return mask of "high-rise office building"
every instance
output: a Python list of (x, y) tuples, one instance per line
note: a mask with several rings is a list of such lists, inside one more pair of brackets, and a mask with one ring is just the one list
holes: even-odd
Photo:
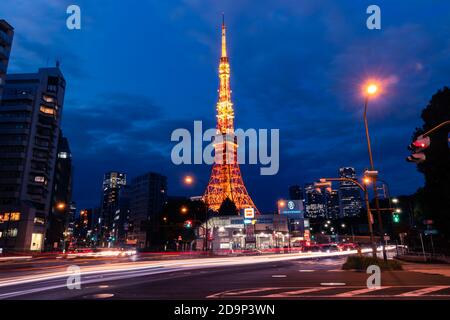
[(326, 194), (319, 189), (319, 191), (313, 184), (309, 183), (310, 184), (306, 184), (304, 189), (305, 193), (305, 216), (308, 218), (327, 218), (327, 201)]
[(115, 213), (118, 208), (120, 196), (120, 189), (127, 184), (126, 175), (125, 173), (115, 172), (108, 172), (104, 174), (103, 184), (102, 182), (103, 191), (101, 207), (101, 211), (99, 223), (100, 233), (99, 237), (100, 245), (105, 247), (107, 246), (111, 246), (113, 241), (113, 232), (112, 230)]
[[(340, 217), (354, 217), (359, 215), (361, 211), (362, 205), (362, 200), (359, 187), (353, 183), (349, 181), (341, 181), (339, 188), (340, 213)], [(350, 167), (344, 167), (339, 169), (339, 177), (342, 178), (356, 179), (356, 172), (354, 168)]]
[(14, 28), (10, 25), (4, 20), (0, 18), (0, 100), (1, 100), (3, 89), (5, 82), (8, 64), (12, 45), (14, 33)]
[(46, 241), (46, 248), (49, 250), (63, 250), (65, 245), (64, 234), (68, 226), (70, 220), (72, 196), (72, 157), (69, 145), (68, 139), (62, 135), (60, 130), (57, 152), (57, 158), (54, 173), (52, 192), (51, 203), (48, 218)]
[(340, 213), (339, 194), (338, 190), (331, 190), (327, 195), (327, 218), (331, 219), (335, 219), (339, 218)]
[(58, 146), (66, 83), (58, 66), (53, 68), (41, 68), (37, 73), (23, 74), (7, 74), (0, 109), (0, 247), (16, 250), (29, 251), (38, 251), (42, 250), (48, 215), (52, 207), (51, 197), (56, 164)]
[(112, 230), (113, 237), (112, 241), (115, 246), (120, 245), (118, 246), (127, 245), (127, 236), (129, 228), (130, 210), (130, 200), (131, 194), (129, 185), (123, 185), (119, 192), (119, 199), (118, 206), (115, 212), (113, 221)]
[(158, 244), (158, 239), (162, 209), (167, 199), (167, 178), (157, 173), (150, 172), (137, 177), (132, 180), (130, 192), (130, 224), (132, 228), (129, 233), (128, 242), (133, 243), (139, 248), (147, 248)]
[(292, 200), (303, 200), (304, 198), (303, 192), (302, 188), (298, 185), (294, 185), (289, 187), (289, 199)]

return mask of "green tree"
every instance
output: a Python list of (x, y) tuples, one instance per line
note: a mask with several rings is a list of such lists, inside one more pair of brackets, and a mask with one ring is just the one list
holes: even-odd
[(238, 210), (235, 204), (231, 199), (227, 198), (222, 202), (222, 203), (219, 209), (219, 215), (226, 215), (224, 216), (231, 215), (238, 215)]
[[(450, 149), (448, 145), (448, 139), (449, 127), (445, 127), (431, 134), (431, 143), (429, 148), (425, 150), (426, 161), (417, 165), (418, 171), (424, 174), (425, 180), (424, 188), (418, 191), (416, 195), (421, 201), (420, 210), (423, 210), (421, 216), (431, 219), (435, 221), (435, 227), (439, 230), (448, 238), (450, 238)], [(421, 117), (423, 121), (423, 126), (415, 131), (413, 138), (416, 138), (421, 134), (450, 119), (450, 88), (444, 87), (435, 94), (422, 112)]]

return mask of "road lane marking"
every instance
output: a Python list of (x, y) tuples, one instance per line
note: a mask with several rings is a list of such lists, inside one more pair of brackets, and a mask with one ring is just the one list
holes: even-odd
[(337, 269), (333, 269), (331, 270), (327, 270), (327, 272), (345, 272), (345, 270)]
[(413, 297), (426, 295), (426, 294), (441, 290), (445, 289), (450, 288), (450, 286), (431, 286), (433, 287), (424, 288), (412, 291), (397, 295), (397, 296), (404, 297)]
[(329, 283), (320, 283), (320, 285), (325, 286), (345, 286), (346, 284), (347, 283), (335, 282), (337, 283), (331, 282)]
[(299, 272), (314, 272), (317, 270), (307, 269), (302, 269), (304, 270), (299, 270)]
[(238, 295), (249, 294), (254, 293), (267, 291), (280, 289), (282, 289), (278, 287), (274, 288), (261, 287), (263, 288), (258, 288), (247, 290), (235, 291), (231, 291), (221, 292), (205, 297), (208, 298), (216, 298), (222, 296), (234, 296)]
[(272, 275), (272, 278), (285, 278), (288, 276), (286, 275)]
[(280, 293), (265, 295), (262, 297), (267, 298), (279, 298), (290, 297), (303, 294), (304, 293), (318, 292), (320, 291), (329, 290), (333, 288), (331, 287), (325, 287), (327, 288), (322, 287), (319, 287), (315, 288), (310, 288), (298, 290), (288, 291)]
[(371, 288), (367, 288), (356, 290), (351, 291), (335, 295), (337, 296), (335, 297), (353, 297), (353, 296), (367, 293), (371, 293), (375, 291), (384, 289), (391, 288), (391, 286), (384, 286), (386, 287)]

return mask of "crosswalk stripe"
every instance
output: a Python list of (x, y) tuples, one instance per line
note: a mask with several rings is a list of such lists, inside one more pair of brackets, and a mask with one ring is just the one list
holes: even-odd
[(310, 288), (299, 290), (290, 291), (286, 291), (281, 293), (265, 295), (264, 298), (280, 298), (293, 296), (298, 295), (300, 295), (304, 293), (318, 292), (319, 291), (328, 290), (332, 288), (330, 287), (325, 287), (327, 288), (322, 287), (318, 287), (316, 288)]
[(337, 297), (351, 297), (356, 295), (368, 293), (372, 293), (372, 292), (384, 289), (391, 288), (391, 286), (383, 286), (385, 287), (371, 288), (367, 288), (356, 290), (350, 291), (335, 295)]
[(267, 291), (280, 289), (282, 288), (258, 288), (254, 289), (241, 291), (236, 291), (224, 293), (224, 295), (229, 296), (240, 295), (252, 293)]
[(424, 288), (412, 291), (397, 295), (397, 296), (412, 297), (417, 296), (421, 296), (430, 293), (445, 289), (450, 288), (450, 286), (431, 286), (433, 287)]

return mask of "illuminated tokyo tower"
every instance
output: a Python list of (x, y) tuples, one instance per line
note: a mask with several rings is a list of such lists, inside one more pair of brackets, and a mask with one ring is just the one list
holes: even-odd
[(218, 211), (223, 201), (228, 198), (234, 202), (238, 210), (251, 207), (258, 213), (256, 208), (245, 187), (237, 160), (237, 138), (234, 132), (234, 115), (233, 104), (231, 101), (230, 78), (230, 68), (226, 44), (226, 28), (223, 18), (222, 27), (222, 45), (220, 62), (219, 67), (219, 77), (220, 81), (219, 92), (219, 100), (217, 104), (217, 134), (221, 135), (222, 139), (216, 139), (214, 144), (215, 152), (215, 162), (213, 166), (210, 179), (204, 195), (204, 199), (210, 209)]

